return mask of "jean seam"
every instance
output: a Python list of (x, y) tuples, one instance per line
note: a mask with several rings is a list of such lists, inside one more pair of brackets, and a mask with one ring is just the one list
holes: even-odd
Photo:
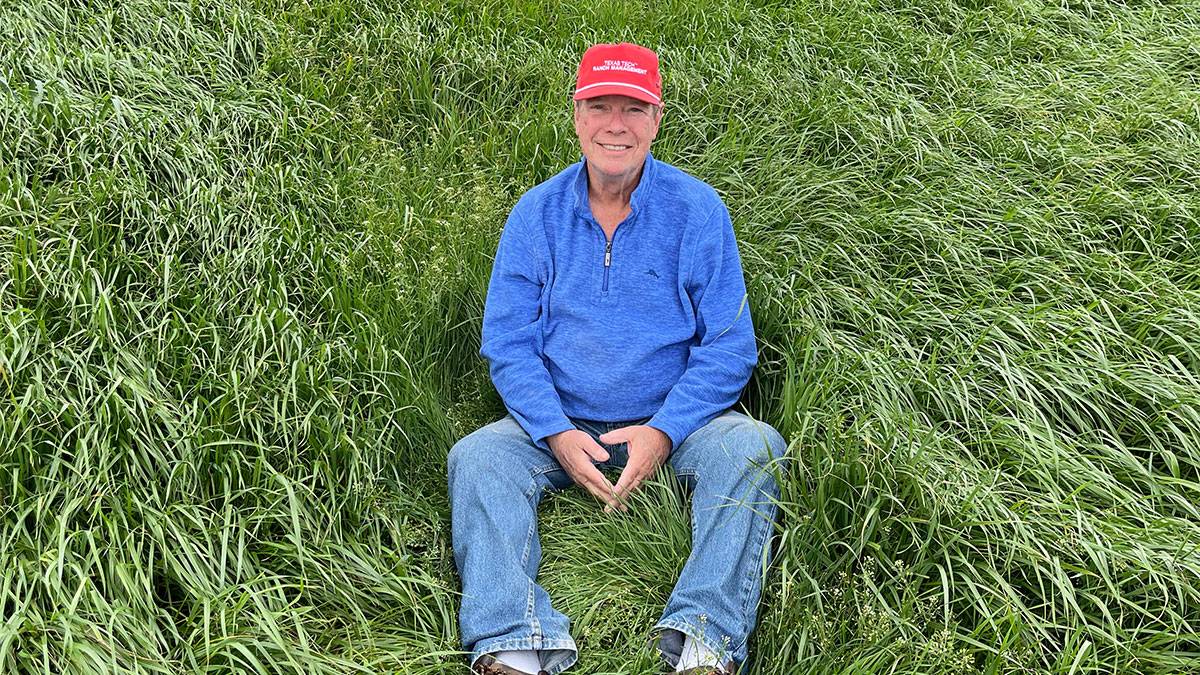
[(557, 463), (544, 465), (531, 469), (531, 476), (535, 478), (542, 475), (558, 470), (563, 470), (561, 466)]
[[(534, 496), (538, 488), (537, 476), (531, 475), (530, 487), (526, 492), (525, 496), (534, 512), (528, 529), (522, 556), (522, 569), (527, 567), (532, 547), (532, 542), (536, 532), (537, 519), (536, 512), (536, 506), (534, 502)], [(535, 591), (536, 583), (532, 578), (528, 580), (527, 611), (526, 615), (530, 625), (531, 631), (536, 640), (540, 640), (542, 631), (535, 610)]]
[(753, 589), (756, 578), (763, 577), (761, 566), (761, 557), (772, 528), (776, 506), (772, 503), (769, 511), (770, 518), (759, 525), (760, 534), (756, 537), (755, 551), (757, 560), (748, 573), (744, 581), (742, 611), (743, 620), (742, 633), (745, 637), (739, 646), (739, 650), (748, 643), (751, 628), (753, 623), (752, 610), (755, 614), (757, 608), (751, 608), (751, 601), (754, 594)]
[[(744, 623), (742, 630), (744, 637), (743, 644), (739, 646), (739, 651), (747, 646), (752, 628), (756, 622), (757, 606), (751, 607), (755, 582), (759, 583), (759, 601), (761, 602), (762, 587), (765, 583), (765, 571), (762, 567), (762, 557), (766, 550), (767, 543), (772, 532), (778, 510), (777, 499), (778, 488), (774, 484), (768, 468), (770, 464), (769, 460), (766, 466), (753, 468), (758, 474), (758, 481), (751, 480), (758, 495), (766, 499), (766, 513), (761, 521), (755, 519), (758, 531), (754, 548), (757, 563), (749, 570), (743, 585), (743, 601), (742, 612)], [(771, 484), (772, 488), (766, 488), (763, 484)], [(757, 509), (751, 508), (752, 513)]]
[[(695, 554), (695, 546), (697, 534), (697, 525), (698, 525), (693, 503), (690, 509), (691, 513), (689, 521), (692, 546), (686, 561), (690, 562)], [(699, 471), (695, 469), (675, 469), (675, 475), (677, 480), (689, 477), (693, 479), (693, 490), (700, 479)]]

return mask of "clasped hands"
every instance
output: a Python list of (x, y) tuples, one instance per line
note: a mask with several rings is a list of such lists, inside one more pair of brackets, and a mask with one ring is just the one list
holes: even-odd
[(598, 436), (601, 442), (611, 445), (627, 442), (628, 460), (615, 485), (592, 463), (606, 461), (610, 454), (587, 433), (578, 429), (567, 430), (547, 437), (547, 442), (559, 463), (574, 481), (605, 504), (605, 513), (618, 509), (626, 511), (625, 498), (634, 491), (664, 463), (670, 452), (671, 440), (663, 431), (646, 425), (633, 425), (619, 428)]

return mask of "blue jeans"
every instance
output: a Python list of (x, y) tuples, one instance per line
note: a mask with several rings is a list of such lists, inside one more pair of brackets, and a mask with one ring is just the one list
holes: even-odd
[[(460, 633), (472, 665), (484, 654), (505, 650), (540, 650), (543, 669), (554, 675), (576, 663), (577, 653), (567, 617), (552, 608), (547, 593), (535, 582), (542, 552), (537, 531), (536, 508), (544, 492), (562, 490), (574, 483), (549, 451), (540, 449), (510, 415), (462, 438), (451, 450), (448, 461), (453, 547), (463, 592), (460, 610)], [(748, 638), (754, 626), (779, 492), (771, 465), (784, 454), (786, 443), (775, 429), (742, 414), (728, 410), (691, 435), (670, 455), (667, 464), (692, 495), (692, 550), (656, 628), (663, 659), (671, 666), (679, 659), (685, 633), (738, 664), (746, 659)], [(647, 421), (601, 422), (572, 419), (572, 423), (595, 438), (610, 430)], [(621, 468), (628, 459), (626, 443), (615, 445), (601, 444), (611, 455), (601, 468)]]

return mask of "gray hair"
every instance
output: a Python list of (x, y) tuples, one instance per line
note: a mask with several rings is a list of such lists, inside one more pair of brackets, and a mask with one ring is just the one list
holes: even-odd
[[(662, 104), (657, 104), (649, 103), (652, 112), (652, 116), (657, 117), (661, 112), (663, 108)], [(583, 99), (581, 100), (573, 100), (574, 108), (577, 110), (584, 101), (589, 99)]]

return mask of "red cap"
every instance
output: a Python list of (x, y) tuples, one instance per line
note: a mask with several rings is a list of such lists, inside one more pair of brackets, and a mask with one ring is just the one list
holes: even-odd
[(578, 69), (574, 101), (612, 94), (626, 95), (656, 105), (661, 105), (661, 81), (657, 54), (650, 49), (630, 43), (598, 44), (591, 47), (584, 54)]

